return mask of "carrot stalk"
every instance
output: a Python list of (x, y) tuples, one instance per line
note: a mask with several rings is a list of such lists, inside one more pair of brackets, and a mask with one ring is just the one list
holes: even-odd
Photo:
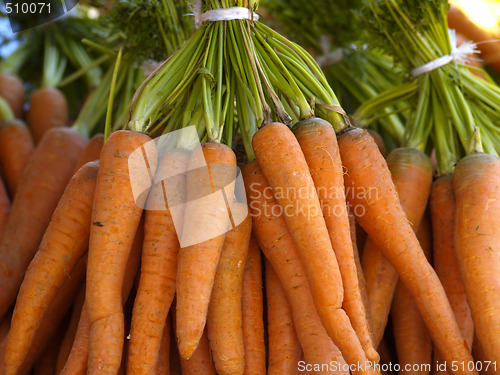
[[(412, 294), (434, 342), (447, 362), (468, 363), (473, 360), (464, 342), (443, 288), (437, 276), (427, 260), (401, 206), (387, 165), (373, 140), (366, 131), (354, 128), (342, 133), (338, 138), (341, 157), (346, 170), (344, 177), (346, 186), (354, 187), (365, 194), (348, 195), (348, 199), (353, 207), (363, 207), (363, 215), (354, 211), (359, 222), (398, 272), (400, 278)], [(477, 374), (477, 371), (463, 371), (459, 368), (454, 374)], [(369, 192), (376, 192), (377, 199), (371, 199)]]
[(261, 254), (256, 238), (252, 235), (250, 238), (248, 254), (244, 269), (243, 277), (242, 296), (242, 314), (243, 336), (245, 356), (245, 375), (256, 375), (266, 373), (266, 356), (265, 337), (263, 315), (264, 315), (263, 308), (262, 263)]
[(342, 279), (332, 246), (312, 177), (299, 144), (290, 130), (284, 124), (272, 123), (261, 128), (253, 137), (252, 144), (256, 158), (276, 196), (276, 200), (285, 213), (284, 217), (296, 246), (308, 280), (310, 284), (314, 302), (322, 322), (327, 332), (341, 351), (348, 364), (354, 365), (354, 374), (363, 374), (376, 373), (372, 367), (360, 365), (368, 363), (367, 355), (342, 306), (344, 298)]
[(26, 270), (38, 247), (56, 207), (73, 173), (76, 162), (86, 143), (86, 139), (79, 134), (69, 129), (54, 129), (48, 133), (35, 150), (27, 166), (12, 206), (12, 210), (7, 224), (5, 233), (0, 244), (0, 291), (0, 318), (14, 301)]

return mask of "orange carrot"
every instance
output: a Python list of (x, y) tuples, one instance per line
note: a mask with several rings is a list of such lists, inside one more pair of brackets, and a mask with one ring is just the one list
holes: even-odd
[(13, 120), (0, 125), (0, 165), (3, 171), (8, 189), (11, 197), (14, 197), (27, 164), (34, 149), (34, 144), (29, 130), (23, 122), (19, 120)]
[[(467, 301), (464, 287), (461, 278), (454, 246), (455, 204), (453, 189), (452, 176), (449, 175), (438, 178), (433, 184), (431, 192), (430, 205), (432, 218), (433, 240), (434, 250), (433, 254), (434, 266), (448, 297), (456, 319), (463, 336), (466, 341), (469, 348), (472, 348), (472, 344), (474, 335), (474, 327), (469, 305)], [(440, 364), (444, 363), (440, 355), (436, 352), (434, 361)], [(446, 371), (436, 372), (445, 374)]]
[(68, 327), (65, 332), (61, 344), (57, 358), (56, 369), (56, 374), (60, 374), (67, 360), (71, 350), (76, 334), (78, 326), (85, 297), (85, 283), (80, 290), (76, 299), (73, 305), (70, 320), (68, 324)]
[[(143, 134), (130, 131), (113, 132), (102, 148), (92, 215), (89, 248), (89, 257), (87, 275), (86, 306), (91, 326), (88, 368), (88, 374), (116, 374), (121, 364), (124, 336), (124, 321), (122, 291), (127, 261), (141, 217), (143, 207), (136, 202), (133, 195), (129, 166), (129, 157), (135, 151), (148, 156), (147, 164), (150, 173), (154, 175), (156, 167), (156, 147), (149, 137)], [(150, 182), (146, 182), (148, 191)]]
[(68, 108), (66, 98), (62, 92), (55, 88), (39, 88), (31, 95), (29, 107), (27, 114), (26, 120), (36, 144), (40, 142), (45, 133), (52, 129), (66, 126), (68, 122)]
[(90, 139), (87, 145), (81, 154), (79, 159), (76, 164), (75, 172), (81, 168), (84, 165), (89, 162), (99, 160), (101, 151), (104, 143), (104, 134), (97, 134)]
[[(357, 219), (372, 239), (397, 271), (402, 281), (412, 294), (434, 342), (448, 362), (455, 361), (468, 363), (472, 358), (464, 342), (443, 288), (437, 276), (425, 257), (417, 238), (401, 207), (391, 175), (386, 163), (373, 140), (366, 131), (354, 128), (346, 131), (339, 136), (339, 147), (342, 160), (346, 170), (344, 177), (346, 186), (353, 187), (364, 194), (348, 194), (348, 199), (353, 207), (363, 208), (362, 214), (354, 210)], [(477, 375), (477, 371), (464, 371), (458, 368), (455, 374)], [(378, 199), (374, 199), (370, 192), (375, 192)]]
[[(298, 338), (303, 351), (306, 363), (310, 365), (319, 365), (332, 362), (342, 366), (346, 364), (339, 350), (328, 335), (315, 308), (309, 284), (305, 275), (304, 268), (300, 262), (299, 255), (279, 206), (275, 200), (271, 189), (264, 175), (257, 162), (253, 161), (244, 166), (242, 170), (248, 201), (252, 216), (254, 233), (264, 254), (274, 268), (289, 301)], [(316, 371), (315, 374), (330, 374), (330, 371)], [(346, 374), (350, 371), (343, 371), (333, 372), (337, 374)]]
[(25, 356), (49, 306), (56, 296), (59, 289), (78, 262), (87, 251), (96, 180), (99, 167), (95, 161), (87, 164), (78, 171), (70, 181), (56, 209), (38, 250), (27, 271), (18, 294), (10, 329), (7, 347), (6, 364), (9, 373), (15, 373)]
[(25, 91), (23, 83), (17, 76), (5, 73), (0, 73), (0, 97), (4, 99), (9, 105), (14, 113), (16, 118), (23, 118), (25, 98)]
[(353, 365), (353, 374), (364, 374), (375, 373), (373, 367), (359, 366), (359, 364), (368, 362), (367, 355), (342, 306), (344, 298), (342, 279), (332, 246), (312, 177), (299, 144), (288, 127), (279, 123), (273, 123), (263, 127), (254, 135), (252, 143), (256, 158), (276, 196), (276, 200), (285, 213), (284, 217), (294, 241), (311, 287), (314, 302), (322, 322), (328, 334), (339, 348), (348, 364)]
[(53, 375), (57, 374), (56, 369), (58, 353), (63, 339), (66, 326), (63, 322), (59, 327), (56, 332), (43, 351), (40, 356), (36, 361), (33, 368), (33, 375)]
[(0, 240), (2, 239), (2, 235), (7, 223), (9, 216), (11, 208), (11, 203), (4, 185), (0, 177)]
[(171, 315), (168, 315), (167, 319), (165, 324), (160, 346), (160, 349), (156, 366), (156, 370), (155, 375), (170, 375), (170, 363), (169, 359), (170, 353), (171, 331)]
[(298, 363), (301, 358), (301, 351), (294, 325), (291, 309), (284, 291), (277, 276), (270, 263), (266, 262), (265, 272), (266, 278), (267, 311), (268, 319), (269, 349), (269, 360), (268, 375), (289, 375), (298, 374)]
[(372, 129), (367, 129), (368, 132), (372, 137), (376, 143), (382, 156), (385, 157), (386, 157), (386, 150), (384, 142), (380, 134), (376, 131)]
[(472, 353), (477, 365), (481, 375), (498, 375), (497, 369), (498, 371), (498, 364), (492, 362), (487, 358), (481, 345), (476, 335), (474, 335), (473, 342)]
[(244, 269), (243, 277), (242, 298), (242, 314), (243, 336), (245, 356), (245, 375), (256, 375), (266, 373), (266, 350), (264, 338), (263, 304), (262, 265), (261, 252), (256, 239), (253, 235), (250, 238), (248, 254)]
[[(232, 199), (231, 187), (236, 176), (236, 159), (233, 151), (226, 146), (215, 143), (207, 143), (193, 151), (188, 167), (199, 167), (187, 176), (187, 202), (203, 197), (208, 197), (194, 204), (186, 205), (182, 241), (188, 241), (193, 244), (180, 249), (178, 257), (178, 266), (176, 282), (177, 304), (176, 334), (180, 356), (186, 359), (190, 358), (197, 346), (205, 325), (209, 302), (220, 254), (229, 220), (224, 201), (216, 202), (210, 198), (213, 193), (225, 188), (228, 199)], [(223, 233), (207, 241), (205, 237), (212, 238), (214, 233)], [(198, 168), (206, 163), (209, 168)], [(214, 208), (214, 204), (220, 206)]]
[[(429, 197), (432, 180), (432, 168), (429, 158), (422, 152), (409, 148), (399, 148), (392, 151), (386, 160), (402, 207), (411, 225), (415, 228), (419, 226)], [(362, 262), (363, 271), (366, 278), (371, 318), (375, 345), (379, 343), (383, 335), (387, 322), (392, 300), (398, 279), (397, 272), (381, 251), (370, 238), (365, 246)], [(382, 193), (374, 191), (369, 199), (377, 199), (376, 194)], [(353, 190), (351, 194), (359, 194), (358, 191)]]
[[(86, 374), (88, 361), (90, 334), (90, 322), (86, 307), (86, 302), (84, 302), (81, 313), (74, 341), (67, 360), (61, 372), (61, 375), (69, 375)], [(139, 267), (142, 242), (143, 240), (143, 227), (141, 222), (135, 235), (131, 250), (127, 262), (122, 290), (122, 300), (126, 301), (132, 288), (134, 279)]]
[[(22, 364), (19, 368), (17, 374), (23, 374), (32, 367), (36, 360), (44, 350), (50, 340), (56, 333), (57, 329), (67, 314), (77, 295), (84, 281), (86, 268), (86, 257), (83, 257), (78, 263), (61, 288), (42, 321), (30, 348), (24, 359)], [(9, 371), (9, 367), (6, 367), (6, 375), (15, 373)], [(6, 355), (10, 354), (7, 351)]]
[[(414, 299), (406, 287), (399, 281), (392, 302), (391, 314), (393, 326), (393, 330), (398, 358), (398, 362), (401, 367), (400, 373), (405, 374), (426, 375), (430, 374), (432, 358), (432, 342), (429, 334), (416, 305)], [(431, 224), (429, 217), (424, 217), (417, 231), (417, 236), (422, 247), (428, 259), (430, 258), (432, 250)]]
[(379, 357), (372, 343), (365, 305), (362, 300), (352, 242), (344, 188), (342, 164), (340, 158), (335, 131), (329, 123), (321, 119), (314, 118), (298, 122), (293, 129), (310, 170), (311, 175), (318, 193), (331, 244), (335, 254), (342, 279), (342, 284), (344, 288), (342, 307), (347, 314), (369, 360), (376, 363), (379, 361)]
[[(226, 234), (217, 269), (207, 315), (207, 333), (214, 363), (218, 374), (222, 375), (239, 374), (243, 375), (245, 368), (245, 362), (242, 323), (242, 290), (243, 272), (248, 250), (251, 228), (251, 219), (248, 215), (245, 220)], [(232, 206), (232, 213), (244, 218), (247, 211), (247, 204), (237, 203)]]
[(14, 301), (26, 270), (38, 247), (48, 225), (52, 215), (73, 173), (76, 161), (87, 140), (79, 134), (69, 129), (54, 129), (48, 133), (44, 139), (35, 150), (27, 166), (14, 200), (5, 233), (0, 244), (0, 296), (0, 318)]
[(500, 253), (497, 248), (500, 241), (500, 233), (498, 229), (500, 224), (500, 185), (497, 180), (500, 173), (500, 157), (484, 154), (474, 154), (464, 158), (457, 164), (453, 176), (453, 184), (456, 201), (455, 220), (455, 249), (460, 269), (461, 278), (463, 282), (474, 322), (475, 331), (487, 358), (492, 361), (500, 364), (500, 343), (498, 336), (500, 329), (500, 315), (498, 314), (500, 297), (500, 287), (498, 283), (498, 270), (500, 266)]
[[(189, 155), (181, 150), (175, 150), (166, 154), (161, 158), (156, 173), (156, 180), (151, 189), (146, 203), (145, 222), (145, 233), (142, 254), (140, 280), (132, 314), (131, 336), (127, 362), (127, 372), (135, 374), (148, 374), (153, 373), (158, 360), (166, 318), (175, 294), (175, 281), (177, 270), (177, 254), (180, 247), (171, 213), (166, 204), (174, 206), (185, 202), (185, 176)], [(168, 175), (172, 176), (167, 183), (161, 179)], [(168, 203), (164, 200), (168, 196)]]
[(181, 356), (180, 361), (181, 361), (182, 375), (216, 375), (217, 373), (214, 366), (211, 355), (209, 345), (206, 329), (205, 329), (199, 341), (199, 343), (196, 349), (192, 355), (189, 360), (185, 359)]

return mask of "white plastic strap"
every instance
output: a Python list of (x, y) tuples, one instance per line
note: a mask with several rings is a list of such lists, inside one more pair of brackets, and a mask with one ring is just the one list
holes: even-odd
[(475, 43), (469, 41), (464, 43), (457, 48), (457, 42), (455, 30), (448, 30), (451, 47), (451, 52), (449, 55), (445, 55), (441, 57), (414, 69), (413, 69), (411, 73), (414, 78), (420, 75), (431, 71), (441, 67), (450, 63), (451, 62), (456, 61), (461, 64), (464, 64), (467, 60), (468, 55), (478, 53), (477, 47)]
[(210, 21), (210, 22), (223, 21), (242, 19), (250, 20), (254, 21), (258, 21), (259, 15), (247, 8), (243, 7), (238, 7), (224, 8), (214, 9), (201, 13), (201, 0), (197, 0), (193, 2), (191, 7), (195, 18), (195, 24), (196, 28), (199, 28), (203, 22)]

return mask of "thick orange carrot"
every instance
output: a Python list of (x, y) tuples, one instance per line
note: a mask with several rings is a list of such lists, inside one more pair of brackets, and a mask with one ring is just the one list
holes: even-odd
[(69, 129), (54, 129), (48, 133), (44, 139), (35, 150), (27, 166), (14, 200), (5, 233), (0, 244), (0, 296), (0, 318), (14, 301), (26, 270), (38, 247), (56, 207), (69, 181), (73, 174), (75, 163), (87, 141), (83, 136)]
[(53, 375), (57, 374), (56, 370), (58, 353), (63, 339), (65, 330), (66, 328), (66, 324), (61, 324), (52, 338), (47, 344), (47, 345), (39, 357), (36, 361), (33, 367), (33, 375)]
[[(227, 199), (231, 202), (234, 188), (233, 182), (236, 176), (236, 159), (233, 151), (226, 146), (215, 143), (207, 143), (193, 151), (189, 163), (189, 169), (199, 168), (190, 172), (187, 178), (187, 202), (201, 198), (197, 203), (186, 205), (183, 228), (182, 242), (193, 244), (180, 249), (178, 257), (178, 266), (176, 282), (177, 304), (176, 334), (180, 356), (188, 360), (195, 350), (204, 328), (212, 289), (221, 249), (223, 244), (226, 230), (230, 228), (227, 210), (220, 188), (225, 190)], [(217, 191), (219, 195), (219, 201), (215, 200), (211, 194)], [(200, 168), (206, 163), (208, 167)]]
[[(129, 158), (134, 151), (148, 157), (147, 161), (142, 160), (144, 168), (148, 167), (150, 172), (143, 170), (146, 174), (154, 175), (157, 161), (156, 146), (147, 135), (130, 131), (117, 131), (110, 136), (104, 145), (100, 156), (100, 165), (97, 181), (92, 218), (89, 247), (89, 258), (87, 274), (86, 306), (91, 326), (88, 370), (88, 374), (116, 374), (121, 364), (124, 336), (124, 323), (122, 291), (127, 262), (139, 224), (143, 208), (143, 202), (137, 203), (134, 198), (130, 173), (136, 173), (133, 169), (129, 170)], [(148, 191), (151, 181), (142, 181)]]
[(285, 293), (277, 276), (270, 263), (266, 262), (265, 272), (266, 276), (266, 286), (267, 308), (268, 324), (269, 346), (269, 358), (268, 375), (289, 375), (298, 374), (298, 363), (301, 358), (301, 351), (293, 321), (292, 312)]
[(0, 240), (2, 239), (2, 235), (7, 223), (9, 216), (11, 208), (11, 203), (4, 185), (0, 177)]
[[(80, 318), (72, 347), (67, 360), (61, 372), (61, 375), (69, 375), (86, 374), (88, 361), (90, 334), (90, 323), (86, 307), (86, 303), (84, 302), (80, 316)], [(131, 250), (127, 262), (122, 290), (122, 298), (125, 302), (129, 295), (133, 285), (134, 279), (139, 267), (143, 236), (143, 227), (140, 223), (137, 231), (135, 235)]]
[[(346, 131), (339, 136), (339, 147), (342, 160), (346, 170), (344, 177), (346, 185), (364, 193), (347, 196), (352, 206), (362, 208), (362, 214), (358, 211), (353, 211), (362, 226), (398, 272), (399, 276), (414, 297), (435, 345), (440, 349), (446, 361), (469, 362), (472, 358), (461, 334), (443, 288), (434, 270), (428, 262), (415, 234), (403, 211), (387, 164), (373, 140), (366, 131), (354, 128)], [(477, 371), (464, 371), (458, 369), (455, 374), (477, 374)]]
[[(247, 197), (253, 220), (253, 231), (264, 254), (274, 268), (289, 301), (298, 338), (307, 364), (312, 365), (319, 365), (332, 362), (344, 367), (346, 363), (339, 350), (328, 335), (315, 308), (310, 287), (308, 282), (295, 245), (288, 229), (280, 208), (274, 198), (272, 190), (257, 162), (253, 160), (242, 168)], [(315, 374), (330, 374), (329, 370), (315, 371)], [(337, 374), (346, 374), (350, 372), (345, 370), (333, 372)]]
[[(245, 362), (242, 323), (242, 290), (243, 272), (248, 250), (251, 228), (251, 219), (249, 214), (245, 220), (226, 234), (217, 269), (207, 315), (207, 333), (214, 363), (218, 374), (223, 375), (243, 375), (245, 368)], [(247, 204), (237, 203), (232, 206), (232, 213), (244, 218), (247, 211)]]
[[(189, 158), (189, 154), (178, 149), (165, 154), (160, 160), (156, 173), (156, 179), (150, 191), (146, 205), (144, 242), (142, 248), (142, 255), (140, 279), (132, 315), (131, 332), (127, 363), (127, 372), (135, 374), (150, 374), (154, 372), (158, 359), (166, 318), (175, 294), (175, 282), (177, 270), (177, 255), (179, 248), (179, 243), (171, 213), (167, 205), (175, 206), (185, 202), (185, 174)], [(173, 176), (166, 181), (162, 179), (168, 175)]]
[(500, 185), (497, 180), (500, 173), (500, 157), (484, 154), (473, 154), (462, 159), (457, 165), (453, 175), (453, 184), (456, 201), (455, 232), (455, 248), (462, 278), (473, 319), (475, 331), (487, 358), (492, 361), (500, 364), (500, 341), (497, 337), (500, 333), (500, 317), (499, 313), (500, 287), (498, 280), (498, 270), (500, 266), (500, 252), (498, 248), (500, 241)]
[(36, 254), (27, 270), (18, 294), (10, 329), (7, 347), (6, 364), (9, 373), (15, 373), (26, 354), (47, 310), (67, 277), (73, 270), (79, 260), (87, 252), (94, 194), (99, 166), (95, 161), (87, 164), (78, 171), (70, 181), (56, 209)]
[[(411, 225), (415, 228), (419, 227), (429, 197), (432, 181), (432, 168), (429, 158), (422, 152), (409, 148), (399, 148), (392, 151), (386, 160), (402, 207)], [(372, 240), (368, 238), (363, 255), (362, 265), (367, 284), (367, 291), (375, 346), (379, 343), (383, 335), (387, 321), (398, 279), (397, 272), (381, 251)], [(374, 190), (368, 199), (377, 199), (376, 194), (382, 194)], [(353, 188), (350, 194), (365, 194), (361, 191), (357, 191)], [(360, 208), (354, 207), (355, 210)]]
[(253, 235), (250, 238), (248, 254), (244, 269), (243, 277), (242, 298), (242, 314), (243, 336), (245, 356), (245, 375), (258, 375), (266, 372), (266, 354), (263, 309), (262, 261), (261, 252), (256, 239)]
[(51, 129), (67, 126), (68, 120), (68, 111), (67, 100), (62, 92), (55, 88), (40, 88), (33, 93), (30, 99), (29, 110), (28, 108), (26, 120), (36, 144), (40, 142), (45, 133)]
[[(392, 302), (391, 312), (392, 322), (398, 360), (401, 369), (399, 373), (421, 375), (426, 375), (430, 374), (432, 358), (432, 342), (429, 334), (416, 305), (413, 297), (406, 287), (399, 281)], [(430, 218), (424, 217), (417, 231), (417, 236), (422, 247), (428, 259), (430, 259), (432, 251), (432, 239)]]
[(169, 360), (170, 353), (171, 331), (172, 324), (171, 321), (171, 315), (168, 315), (164, 328), (163, 334), (162, 336), (158, 358), (156, 365), (156, 370), (155, 375), (170, 375), (170, 358)]
[(64, 336), (62, 340), (57, 358), (56, 369), (56, 374), (60, 374), (67, 360), (71, 350), (76, 334), (78, 326), (85, 297), (85, 283), (80, 290), (76, 299), (73, 305), (68, 327), (64, 332)]
[(295, 243), (308, 280), (310, 284), (314, 302), (326, 331), (341, 351), (348, 364), (353, 365), (353, 374), (364, 374), (375, 373), (374, 369), (358, 365), (368, 363), (367, 355), (342, 306), (344, 298), (342, 279), (322, 212), (320, 202), (307, 164), (299, 144), (288, 127), (280, 123), (273, 123), (263, 127), (254, 135), (252, 143), (256, 158), (274, 192), (276, 200), (284, 212), (285, 220)]
[(199, 338), (199, 343), (196, 349), (188, 361), (182, 357), (180, 358), (182, 371), (182, 375), (216, 375), (217, 373), (214, 366), (211, 355), (209, 345), (206, 329), (205, 329), (200, 339)]
[(29, 130), (23, 122), (19, 120), (13, 120), (0, 125), (0, 162), (9, 192), (11, 197), (14, 197), (27, 164), (34, 149), (34, 144)]
[(95, 161), (100, 159), (100, 155), (102, 148), (104, 144), (104, 134), (97, 134), (90, 139), (87, 145), (81, 154), (79, 159), (76, 164), (75, 171), (79, 170), (82, 166), (89, 162)]
[(312, 118), (297, 123), (293, 129), (310, 170), (311, 175), (318, 194), (329, 235), (331, 244), (335, 254), (342, 279), (342, 284), (344, 288), (342, 307), (347, 314), (369, 360), (376, 363), (380, 359), (372, 343), (366, 310), (362, 300), (355, 261), (345, 195), (342, 165), (339, 154), (336, 135), (332, 126), (326, 121), (316, 118)]
[(25, 91), (23, 83), (17, 76), (5, 73), (0, 73), (0, 97), (7, 101), (13, 111), (16, 118), (23, 118), (24, 111), (25, 95)]
[[(67, 314), (77, 295), (84, 281), (86, 268), (86, 257), (83, 257), (78, 263), (71, 274), (68, 276), (66, 281), (59, 291), (56, 298), (53, 301), (49, 309), (46, 313), (33, 341), (31, 346), (16, 374), (23, 374), (32, 367), (36, 360), (44, 350), (50, 340), (56, 333), (57, 329)], [(9, 371), (9, 367), (6, 367), (6, 374), (14, 374), (14, 372)], [(6, 355), (10, 354), (6, 351)]]

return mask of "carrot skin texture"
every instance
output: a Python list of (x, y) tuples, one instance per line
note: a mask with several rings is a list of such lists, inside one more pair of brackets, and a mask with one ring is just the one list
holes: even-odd
[[(392, 151), (386, 159), (399, 200), (407, 218), (414, 229), (418, 228), (422, 219), (429, 197), (432, 181), (432, 166), (429, 158), (422, 152), (409, 148), (399, 148)], [(376, 245), (373, 240), (368, 239), (363, 255), (363, 269), (367, 282), (367, 287), (374, 340), (377, 346), (382, 338), (386, 326), (393, 297), (398, 281), (398, 276), (397, 272), (383, 253)]]
[(243, 336), (245, 356), (245, 375), (258, 375), (266, 372), (266, 358), (265, 333), (263, 317), (263, 296), (262, 273), (262, 261), (261, 252), (254, 234), (250, 236), (249, 248), (243, 274), (242, 305), (242, 314)]
[[(180, 356), (188, 360), (195, 350), (205, 327), (208, 308), (216, 271), (225, 236), (225, 231), (230, 228), (227, 207), (223, 205), (214, 206), (214, 201), (205, 199), (195, 204), (188, 204), (185, 209), (182, 241), (192, 241), (193, 245), (183, 247), (179, 250), (176, 283), (176, 334)], [(198, 169), (190, 172), (187, 177), (187, 202), (203, 197), (225, 188), (229, 200), (231, 201), (232, 189), (226, 185), (232, 185), (236, 175), (236, 158), (233, 151), (226, 146), (215, 143), (206, 143), (192, 152), (189, 163), (189, 168), (198, 167)], [(209, 239), (213, 233), (223, 233), (215, 237), (207, 240), (199, 235), (208, 235)], [(208, 168), (199, 168), (205, 161)]]
[[(295, 245), (280, 211), (280, 207), (275, 200), (271, 189), (264, 175), (257, 162), (253, 161), (245, 165), (242, 169), (247, 197), (252, 216), (254, 233), (264, 254), (273, 267), (287, 296), (292, 312), (297, 335), (302, 348), (306, 363), (311, 364), (329, 363), (334, 360), (343, 367), (346, 363), (339, 350), (328, 335), (315, 308), (310, 288)], [(327, 371), (319, 371), (315, 374), (327, 374)], [(345, 374), (348, 372), (338, 371), (337, 374)]]
[(296, 333), (291, 309), (284, 291), (278, 278), (270, 263), (266, 262), (265, 272), (266, 276), (266, 285), (267, 307), (268, 321), (269, 343), (269, 358), (268, 375), (294, 375), (298, 374), (298, 363), (301, 358), (301, 350)]
[(335, 131), (329, 123), (321, 119), (313, 118), (297, 123), (293, 129), (310, 170), (321, 204), (332, 247), (335, 253), (342, 279), (342, 284), (344, 288), (344, 298), (341, 306), (347, 314), (369, 360), (376, 363), (379, 361), (379, 356), (372, 343), (366, 309), (362, 300), (356, 264), (352, 242), (344, 188), (342, 163), (340, 159)]
[(182, 375), (217, 375), (210, 351), (209, 343), (207, 335), (206, 329), (205, 329), (200, 339), (197, 347), (193, 354), (188, 361), (187, 359), (184, 359), (181, 355), (180, 360), (182, 371)]
[(156, 168), (156, 148), (153, 142), (146, 144), (151, 139), (146, 135), (129, 131), (116, 131), (110, 136), (102, 149), (91, 222), (87, 276), (86, 306), (90, 322), (90, 340), (88, 374), (115, 374), (120, 367), (124, 340), (124, 323), (122, 291), (127, 263), (139, 225), (143, 207), (136, 203), (132, 190), (129, 167), (129, 157), (136, 149), (154, 157), (149, 159), (149, 166), (153, 174)]
[[(429, 375), (432, 362), (432, 341), (416, 305), (413, 297), (406, 287), (399, 281), (394, 296), (391, 311), (393, 327), (393, 332), (395, 339), (398, 361), (401, 366), (400, 373), (419, 375)], [(428, 259), (430, 259), (432, 251), (432, 243), (431, 224), (429, 219), (424, 217), (417, 231), (417, 236), (422, 247)], [(411, 365), (413, 370), (407, 372), (405, 369), (406, 365)], [(412, 365), (418, 365), (417, 371)]]
[(100, 159), (100, 155), (102, 148), (104, 144), (104, 134), (97, 134), (92, 137), (89, 141), (87, 145), (81, 154), (76, 164), (75, 172), (79, 170), (81, 167), (89, 162), (95, 161)]
[(500, 233), (498, 229), (500, 224), (500, 185), (497, 180), (500, 173), (500, 157), (484, 154), (474, 154), (464, 158), (457, 164), (453, 176), (453, 184), (456, 201), (455, 231), (455, 248), (461, 275), (474, 322), (475, 331), (487, 358), (492, 361), (500, 362), (500, 342), (498, 338), (500, 331), (500, 316), (496, 313), (499, 309), (500, 291), (500, 281), (498, 277), (498, 270), (500, 266)]
[(10, 196), (14, 197), (18, 188), (25, 169), (34, 150), (34, 143), (28, 128), (22, 121), (15, 119), (0, 126), (0, 165), (3, 171)]
[(2, 239), (2, 235), (7, 223), (10, 213), (11, 207), (11, 203), (4, 185), (2, 180), (0, 178), (0, 240)]
[[(87, 141), (83, 136), (69, 129), (54, 129), (48, 133), (44, 139), (35, 150), (27, 166), (14, 200), (5, 233), (0, 244), (0, 289), (4, 292), (0, 293), (0, 318), (15, 299), (24, 274), (39, 245), (56, 207), (72, 175), (76, 161)], [(31, 215), (26, 215), (27, 211)]]
[(68, 108), (67, 101), (63, 93), (59, 90), (55, 88), (40, 88), (33, 93), (30, 99), (30, 103), (26, 118), (28, 126), (33, 136), (35, 143), (38, 144), (46, 133), (52, 128), (66, 127), (68, 120)]
[(23, 118), (24, 110), (25, 96), (25, 92), (24, 85), (20, 78), (14, 75), (5, 73), (0, 73), (0, 95), (9, 105), (14, 113), (16, 118)]
[[(175, 150), (161, 157), (156, 173), (157, 178), (150, 191), (146, 206), (144, 232), (144, 242), (142, 248), (142, 256), (140, 280), (133, 308), (127, 365), (127, 373), (134, 374), (153, 374), (155, 370), (161, 345), (165, 322), (175, 294), (175, 283), (177, 268), (177, 255), (179, 248), (179, 242), (171, 213), (164, 196), (168, 196), (168, 204), (174, 206), (185, 202), (185, 171), (187, 170), (188, 154), (179, 150)], [(162, 176), (167, 176), (163, 169), (168, 169), (168, 173), (173, 176), (166, 185), (162, 180)], [(161, 202), (165, 208), (161, 210)]]
[[(226, 234), (216, 273), (207, 316), (207, 333), (214, 363), (218, 374), (223, 375), (243, 375), (245, 368), (244, 348), (242, 322), (242, 292), (243, 272), (248, 250), (251, 228), (251, 218), (247, 215), (246, 219)], [(236, 203), (232, 208), (233, 212), (241, 211), (244, 215), (247, 211), (246, 204)]]
[(38, 250), (28, 268), (18, 294), (11, 324), (7, 346), (6, 367), (8, 373), (15, 373), (27, 352), (43, 319), (44, 314), (49, 308), (58, 291), (83, 255), (87, 251), (96, 180), (99, 167), (97, 163), (89, 163), (80, 169), (70, 181), (60, 200)]
[[(401, 206), (387, 165), (372, 138), (367, 136), (366, 131), (354, 128), (339, 135), (339, 145), (342, 161), (347, 170), (344, 177), (346, 186), (353, 186), (366, 192), (370, 189), (378, 189), (378, 199), (367, 201), (366, 197), (347, 196), (352, 205), (365, 207), (364, 215), (356, 216), (360, 223), (398, 272), (399, 276), (414, 297), (435, 345), (440, 349), (446, 361), (470, 362), (472, 358), (461, 334), (443, 288), (437, 276), (427, 260)], [(454, 374), (466, 374), (459, 369)], [(467, 375), (477, 374), (477, 371), (467, 372)]]

